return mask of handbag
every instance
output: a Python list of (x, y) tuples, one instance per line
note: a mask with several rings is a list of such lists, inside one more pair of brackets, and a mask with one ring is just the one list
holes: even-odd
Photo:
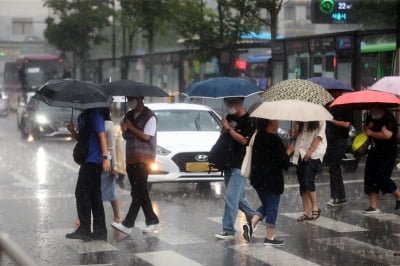
[(371, 138), (364, 132), (360, 132), (354, 139), (352, 145), (352, 149), (353, 153), (357, 156), (363, 156), (367, 154), (371, 143)]
[(242, 163), (241, 170), (241, 175), (247, 178), (250, 178), (252, 161), (252, 154), (255, 137), (257, 133), (256, 131), (251, 138), (249, 144), (246, 148), (246, 152)]

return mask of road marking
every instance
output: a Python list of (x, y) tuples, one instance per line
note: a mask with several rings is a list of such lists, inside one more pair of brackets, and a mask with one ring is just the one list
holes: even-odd
[[(173, 225), (168, 223), (162, 222), (160, 225), (160, 229), (155, 233), (149, 234), (147, 235), (154, 236), (167, 243), (171, 245), (182, 245), (191, 244), (206, 243), (207, 241), (189, 232), (183, 230)], [(138, 222), (134, 225), (142, 231), (146, 226), (144, 222)]]
[(353, 239), (348, 237), (339, 237), (337, 238), (330, 238), (314, 239), (319, 243), (333, 247), (342, 251), (350, 253), (354, 255), (357, 255), (370, 260), (377, 262), (378, 264), (399, 265), (399, 258), (394, 255), (396, 254), (394, 251), (386, 249), (373, 245)]
[(361, 215), (365, 217), (368, 217), (376, 219), (380, 221), (386, 221), (397, 224), (400, 224), (400, 219), (399, 221), (400, 216), (395, 214), (389, 213), (384, 213), (382, 212), (378, 214), (364, 214), (362, 210), (352, 210), (349, 212), (356, 214)]
[[(260, 222), (257, 227), (254, 233), (253, 232), (253, 237), (258, 238), (265, 238), (265, 233), (266, 235), (265, 228), (263, 222)], [(245, 218), (244, 221), (240, 215), (236, 220), (235, 227), (236, 229), (240, 229), (237, 231), (241, 232), (243, 231), (242, 228), (245, 223), (246, 223)], [(222, 220), (222, 217), (208, 217), (207, 219), (216, 223), (221, 224)], [(276, 231), (275, 232), (275, 236), (280, 237), (284, 236), (288, 236), (288, 234), (284, 232), (278, 230)]]
[(77, 173), (79, 169), (79, 166), (77, 165), (72, 165), (64, 161), (61, 161), (50, 156), (48, 156), (47, 159), (52, 162), (58, 165), (73, 171)]
[(141, 253), (134, 254), (134, 256), (154, 266), (200, 266), (202, 265), (198, 263), (173, 251), (169, 250), (165, 250), (167, 251), (160, 251)]
[(56, 229), (49, 232), (47, 237), (51, 239), (55, 239), (62, 242), (79, 254), (95, 253), (99, 252), (103, 252), (118, 251), (119, 249), (105, 241), (85, 241), (65, 238), (65, 234), (71, 233), (71, 229), (67, 229), (63, 228), (64, 229)]
[(36, 183), (30, 180), (24, 176), (20, 174), (19, 173), (14, 171), (10, 173), (12, 177), (18, 181), (16, 184), (16, 185), (24, 187), (31, 189), (37, 189), (38, 187), (38, 183)]
[[(305, 222), (316, 225), (323, 228), (335, 231), (340, 233), (351, 232), (356, 232), (369, 231), (368, 229), (355, 225), (353, 225), (322, 216), (317, 219), (318, 220), (304, 221)], [(283, 215), (290, 218), (296, 219), (304, 213), (283, 213), (280, 215)]]
[(256, 244), (240, 245), (234, 245), (229, 247), (244, 255), (254, 258), (270, 265), (279, 266), (284, 266), (288, 265), (293, 266), (316, 266), (320, 265), (313, 262), (287, 252), (282, 250), (281, 248), (266, 247), (261, 243), (254, 243)]

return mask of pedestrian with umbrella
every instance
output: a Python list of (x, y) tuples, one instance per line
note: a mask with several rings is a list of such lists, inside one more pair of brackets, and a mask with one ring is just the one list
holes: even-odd
[(244, 97), (261, 92), (255, 83), (245, 79), (221, 77), (196, 83), (190, 86), (184, 94), (190, 97), (223, 98), (227, 109), (228, 109), (228, 114), (221, 122), (223, 126), (220, 137), (210, 152), (209, 159), (210, 164), (224, 171), (224, 178), (226, 189), (224, 212), (222, 220), (222, 227), (223, 231), (215, 235), (216, 239), (226, 240), (233, 239), (236, 233), (235, 224), (239, 208), (245, 215), (249, 222), (255, 212), (248, 202), (245, 196), (246, 178), (241, 175), (241, 167), (245, 152), (245, 148), (254, 132), (255, 126), (244, 107), (243, 108)]
[(144, 96), (164, 97), (169, 96), (162, 89), (152, 85), (126, 80), (121, 80), (104, 84), (105, 89), (110, 95), (117, 96), (127, 96), (128, 102), (130, 109), (125, 115), (121, 122), (122, 135), (126, 141), (126, 170), (131, 186), (131, 191), (132, 201), (125, 219), (120, 223), (113, 221), (112, 227), (126, 234), (130, 235), (135, 224), (138, 213), (141, 207), (145, 216), (146, 227), (142, 233), (150, 233), (158, 230), (159, 219), (153, 209), (148, 190), (148, 178), (150, 167), (155, 161), (157, 142), (157, 120), (155, 114), (148, 108), (144, 104)]
[(376, 214), (380, 213), (378, 202), (378, 196), (381, 191), (383, 194), (392, 193), (396, 200), (394, 209), (396, 211), (400, 210), (400, 192), (393, 180), (390, 178), (396, 162), (397, 152), (397, 123), (395, 117), (385, 108), (398, 106), (400, 101), (397, 97), (391, 94), (383, 92), (370, 90), (365, 90), (357, 92), (346, 94), (337, 98), (330, 106), (348, 106), (357, 109), (369, 109), (369, 114), (366, 119), (364, 127), (365, 132), (372, 141), (370, 150), (369, 150), (365, 168), (364, 181), (364, 192), (368, 195), (370, 206), (362, 211), (365, 214)]
[[(318, 219), (320, 215), (321, 211), (318, 206), (316, 190), (315, 189), (315, 178), (323, 160), (327, 145), (325, 130), (326, 126), (326, 122), (318, 119), (318, 112), (313, 115), (306, 120), (298, 120), (301, 122), (296, 122), (293, 137), (297, 137), (294, 154), (292, 158), (292, 163), (297, 166), (297, 174), (300, 187), (300, 193), (304, 209), (304, 213), (297, 219), (300, 221)], [(276, 103), (277, 101), (296, 100), (303, 102), (313, 103), (319, 105), (325, 105), (333, 100), (332, 96), (322, 87), (314, 82), (300, 79), (284, 80), (276, 84), (270, 88), (262, 95), (261, 100), (257, 105), (264, 104), (261, 102), (272, 103)], [(289, 105), (284, 105), (284, 110), (280, 109), (284, 113), (285, 109), (292, 110), (293, 106)], [(304, 113), (304, 107), (303, 111), (298, 113)]]
[[(52, 80), (43, 85), (36, 93), (34, 97), (39, 100), (43, 101), (50, 105), (54, 106), (74, 108), (84, 110), (78, 117), (78, 132), (76, 132), (72, 121), (68, 128), (74, 138), (78, 140), (78, 143), (74, 150), (74, 158), (80, 165), (77, 183), (75, 192), (77, 212), (80, 223), (79, 229), (72, 233), (66, 234), (66, 238), (86, 240), (107, 240), (107, 233), (104, 210), (101, 192), (101, 173), (110, 171), (110, 162), (108, 157), (107, 144), (105, 133), (104, 120), (100, 112), (97, 108), (109, 107), (112, 101), (112, 97), (104, 93), (102, 89), (91, 83), (78, 81), (70, 79), (64, 80)], [(93, 233), (91, 232), (92, 224), (92, 214), (93, 216)]]
[[(341, 165), (347, 148), (347, 142), (349, 135), (349, 130), (351, 125), (354, 121), (353, 116), (353, 111), (348, 108), (340, 107), (327, 107), (333, 116), (333, 120), (327, 122), (326, 129), (326, 133), (328, 144), (326, 154), (324, 160), (329, 166), (330, 182), (331, 199), (327, 202), (327, 206), (334, 207), (342, 206), (347, 204), (345, 189), (343, 181)], [(345, 93), (354, 91), (350, 85), (335, 79), (323, 77), (315, 77), (307, 79), (318, 84), (325, 88), (335, 99)]]
[(279, 126), (279, 120), (286, 120), (307, 121), (314, 119), (328, 120), (333, 118), (323, 106), (298, 100), (284, 100), (280, 101), (266, 102), (262, 104), (251, 113), (251, 117), (256, 117), (258, 131), (252, 138), (253, 145), (252, 148), (250, 181), (261, 201), (261, 205), (257, 210), (251, 221), (243, 226), (243, 236), (250, 243), (255, 226), (265, 218), (266, 230), (264, 245), (269, 246), (280, 246), (284, 244), (283, 240), (276, 239), (274, 235), (280, 200), (280, 197), (284, 190), (284, 183), (283, 170), (289, 167), (289, 157), (293, 152), (295, 147), (291, 143), (285, 148), (282, 141), (275, 133)]

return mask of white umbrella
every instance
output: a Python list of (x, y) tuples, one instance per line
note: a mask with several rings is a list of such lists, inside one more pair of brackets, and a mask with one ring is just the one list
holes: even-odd
[(315, 121), (332, 120), (333, 118), (329, 111), (321, 105), (303, 101), (297, 100), (280, 100), (282, 101), (265, 102), (255, 109), (250, 115), (251, 117), (255, 117), (274, 120), (302, 121), (304, 122), (311, 121)]
[(382, 78), (373, 84), (369, 89), (371, 90), (380, 91), (393, 94), (399, 96), (400, 96), (400, 77), (398, 76), (387, 76)]

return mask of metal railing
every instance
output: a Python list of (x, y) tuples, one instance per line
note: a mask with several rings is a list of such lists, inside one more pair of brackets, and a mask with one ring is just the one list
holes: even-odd
[(4, 255), (6, 255), (13, 262), (17, 265), (24, 266), (37, 266), (38, 264), (19, 247), (8, 235), (4, 233), (0, 233), (0, 265), (2, 265), (1, 260), (2, 262), (3, 256)]

